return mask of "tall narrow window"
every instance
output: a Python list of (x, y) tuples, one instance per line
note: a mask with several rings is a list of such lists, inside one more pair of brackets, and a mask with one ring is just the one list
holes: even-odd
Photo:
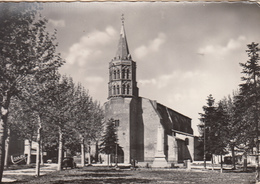
[(123, 84), (122, 87), (122, 94), (125, 94), (125, 84)]
[(116, 79), (116, 70), (114, 70), (114, 79)]
[(117, 94), (116, 93), (116, 89), (114, 85), (113, 87), (113, 95)]
[(130, 85), (128, 83), (127, 88), (127, 94), (130, 94)]
[(125, 69), (122, 69), (122, 79), (126, 78), (125, 77)]
[(129, 69), (127, 69), (126, 72), (126, 78), (129, 79)]
[(117, 70), (117, 79), (120, 79), (120, 72), (121, 71)]
[(117, 94), (120, 94), (119, 89), (119, 85), (117, 85)]

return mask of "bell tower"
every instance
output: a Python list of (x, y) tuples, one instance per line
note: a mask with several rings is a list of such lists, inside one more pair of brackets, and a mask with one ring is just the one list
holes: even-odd
[(121, 19), (122, 21), (120, 36), (116, 54), (114, 58), (110, 61), (109, 66), (109, 73), (108, 94), (108, 99), (114, 98), (121, 97), (127, 98), (138, 97), (138, 91), (136, 79), (136, 62), (133, 61), (128, 47), (127, 40), (125, 32), (124, 23), (124, 19), (123, 14)]

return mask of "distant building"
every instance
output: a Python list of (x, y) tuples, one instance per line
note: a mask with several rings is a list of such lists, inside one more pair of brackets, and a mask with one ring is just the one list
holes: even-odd
[(149, 163), (156, 167), (163, 167), (168, 166), (172, 163), (182, 162), (187, 159), (194, 160), (194, 139), (193, 130), (191, 127), (191, 119), (153, 100), (145, 98), (139, 96), (136, 78), (136, 62), (132, 60), (129, 50), (123, 20), (122, 23), (120, 37), (116, 54), (114, 58), (110, 61), (109, 66), (108, 100), (104, 105), (105, 111), (105, 117), (107, 120), (111, 118), (115, 120), (119, 120), (118, 135), (118, 142), (122, 149), (118, 154), (118, 162), (129, 163), (133, 160), (137, 160), (139, 162)]

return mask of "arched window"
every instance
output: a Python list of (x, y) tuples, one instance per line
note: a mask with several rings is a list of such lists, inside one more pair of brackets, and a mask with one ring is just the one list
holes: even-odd
[(120, 72), (118, 68), (117, 73), (117, 79), (120, 79)]
[(116, 79), (116, 70), (114, 70), (114, 79)]
[(122, 79), (126, 78), (125, 77), (125, 69), (122, 69)]
[(122, 87), (122, 94), (125, 94), (125, 84), (123, 84)]
[(129, 69), (127, 69), (126, 72), (126, 78), (129, 79)]
[(127, 94), (130, 94), (130, 85), (128, 83), (127, 88)]
[(117, 94), (116, 93), (116, 88), (117, 87), (113, 86), (113, 95)]
[(119, 87), (119, 85), (117, 85), (117, 94), (120, 94)]

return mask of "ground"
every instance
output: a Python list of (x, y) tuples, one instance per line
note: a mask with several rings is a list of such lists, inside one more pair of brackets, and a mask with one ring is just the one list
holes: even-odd
[(254, 183), (255, 173), (253, 172), (243, 172), (240, 170), (234, 171), (230, 170), (226, 170), (222, 173), (219, 172), (219, 170), (215, 171), (210, 170), (194, 169), (188, 171), (184, 169), (159, 169), (143, 168), (134, 170), (128, 169), (122, 169), (118, 170), (114, 168), (108, 167), (99, 167), (90, 166), (82, 168), (69, 169), (58, 172), (58, 171), (51, 172), (45, 175), (36, 178), (32, 176), (28, 176), (20, 177), (18, 181), (12, 183), (20, 183), (39, 184), (44, 183), (57, 184), (70, 183), (74, 184), (87, 183), (97, 184), (102, 183), (164, 183), (172, 183), (181, 184), (185, 183), (204, 184), (208, 183), (213, 184), (250, 184)]

